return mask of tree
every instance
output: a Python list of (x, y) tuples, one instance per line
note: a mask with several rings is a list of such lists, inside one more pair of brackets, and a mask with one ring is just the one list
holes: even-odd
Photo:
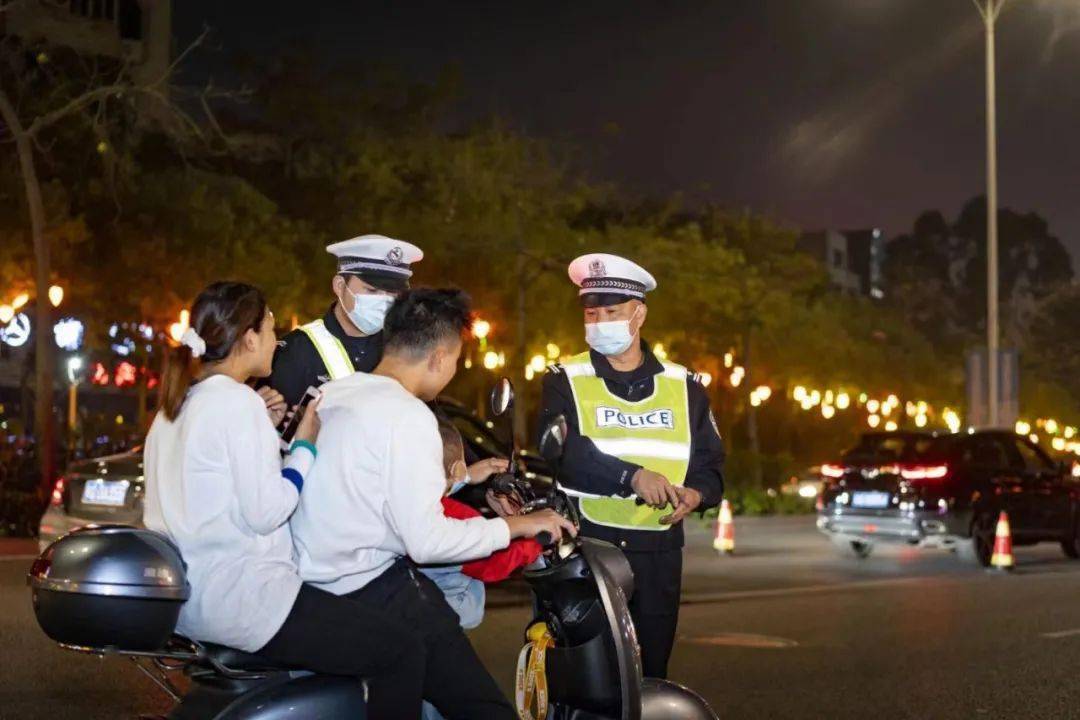
[[(110, 136), (126, 133), (152, 118), (174, 133), (198, 135), (202, 132), (181, 107), (171, 101), (168, 84), (172, 72), (188, 53), (203, 42), (203, 34), (160, 77), (138, 82), (129, 62), (79, 57), (73, 50), (40, 42), (28, 45), (11, 34), (0, 39), (0, 119), (3, 123), (1, 138), (11, 141), (26, 203), (30, 242), (33, 248), (34, 282), (36, 293), (35, 387), (35, 428), (42, 473), (42, 488), (45, 492), (53, 481), (55, 456), (55, 422), (52, 411), (55, 361), (51, 335), (52, 315), (50, 304), (46, 299), (52, 279), (52, 251), (50, 239), (62, 218), (50, 217), (43, 188), (53, 182), (49, 164), (43, 177), (39, 160), (49, 158), (50, 143), (64, 144), (74, 136), (79, 137), (101, 157), (103, 176), (111, 186), (117, 168), (110, 150)], [(152, 103), (157, 114), (147, 114), (148, 103)], [(72, 164), (58, 163), (70, 172)]]
[(1029, 383), (1022, 383), (1022, 389), (1035, 406), (1026, 408), (1026, 412), (1060, 416), (1074, 411), (1080, 401), (1080, 356), (1076, 351), (1077, 339), (1080, 335), (1080, 315), (1075, 311), (1080, 305), (1080, 285), (1070, 285), (1061, 288), (1040, 303), (1027, 330), (1024, 346), (1023, 368), (1040, 381), (1057, 389), (1047, 388), (1041, 393), (1037, 390), (1027, 395)]
[[(929, 337), (959, 353), (967, 346), (979, 342), (985, 325), (986, 285), (985, 198), (977, 197), (966, 203), (955, 223), (949, 224), (940, 212), (928, 211), (918, 217), (911, 233), (899, 236), (888, 244), (884, 269), (888, 302), (898, 309)], [(1050, 233), (1047, 221), (1034, 213), (1021, 214), (1003, 207), (999, 212), (999, 236), (1001, 256), (1001, 302), (1003, 306), (1004, 331), (1007, 341), (1017, 346), (1022, 342), (1025, 328), (1039, 302), (1072, 280), (1073, 274), (1071, 258), (1059, 239)]]

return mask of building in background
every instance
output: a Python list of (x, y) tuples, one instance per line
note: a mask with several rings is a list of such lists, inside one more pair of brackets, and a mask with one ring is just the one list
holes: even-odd
[(130, 65), (133, 81), (140, 85), (156, 82), (168, 73), (172, 50), (171, 23), (171, 0), (0, 0), (0, 36), (15, 36), (28, 45), (40, 42), (70, 48), (81, 55), (108, 58)]
[(803, 233), (798, 242), (799, 249), (813, 256), (825, 265), (832, 285), (843, 292), (880, 299), (884, 296), (882, 280), (882, 265), (884, 260), (885, 242), (882, 231), (876, 228), (861, 230), (825, 230)]

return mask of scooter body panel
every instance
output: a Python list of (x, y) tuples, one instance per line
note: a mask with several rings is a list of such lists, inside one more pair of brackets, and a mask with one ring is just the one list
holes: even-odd
[(191, 689), (168, 717), (172, 720), (292, 720), (299, 718), (315, 720), (368, 720), (366, 709), (366, 687), (352, 678), (300, 673), (281, 672), (269, 675), (263, 679), (226, 682), (194, 682)]

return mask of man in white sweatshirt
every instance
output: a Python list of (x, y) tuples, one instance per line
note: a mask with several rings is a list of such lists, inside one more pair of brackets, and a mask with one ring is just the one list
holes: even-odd
[(480, 662), (440, 590), (412, 564), (459, 563), (480, 558), (506, 547), (512, 538), (577, 531), (570, 522), (551, 511), (492, 519), (455, 520), (444, 516), (441, 501), (445, 488), (441, 441), (436, 419), (424, 402), (433, 400), (454, 376), (471, 316), (468, 297), (459, 290), (415, 289), (401, 295), (386, 315), (384, 357), (371, 374), (357, 373), (325, 384), (319, 411), (322, 427), (318, 440), (319, 460), (311, 471), (291, 523), (301, 579), (329, 592), (348, 596), (361, 604), (395, 613), (419, 632), (426, 648), (424, 695), (446, 718), (511, 719), (517, 715)]

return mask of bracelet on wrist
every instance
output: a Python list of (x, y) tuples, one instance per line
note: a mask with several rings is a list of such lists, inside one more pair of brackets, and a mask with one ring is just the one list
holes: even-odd
[(301, 439), (293, 440), (289, 450), (290, 454), (299, 448), (305, 448), (311, 453), (313, 457), (317, 457), (317, 450), (314, 444), (309, 441)]

